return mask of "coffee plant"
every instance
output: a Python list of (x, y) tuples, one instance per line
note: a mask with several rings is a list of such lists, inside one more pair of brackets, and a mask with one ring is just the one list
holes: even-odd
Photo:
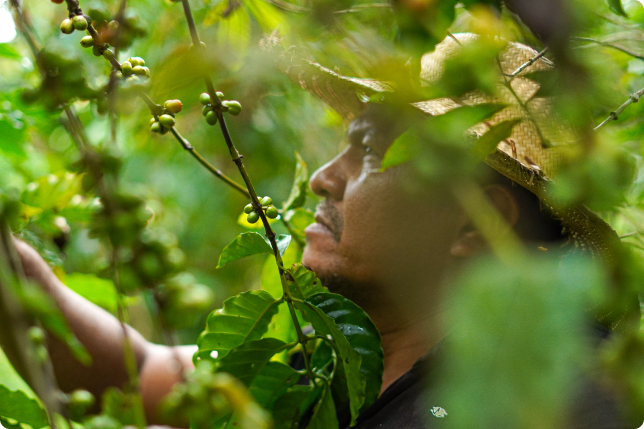
[[(332, 152), (318, 147), (336, 131), (310, 132), (310, 126), (341, 126), (339, 114), (300, 100), (286, 107), (273, 96), (292, 97), (279, 70), (310, 58), (357, 76), (391, 82), (398, 95), (362, 94), (370, 104), (391, 103), (403, 112), (409, 101), (459, 96), (479, 87), (493, 92), (497, 80), (496, 57), (507, 39), (537, 48), (535, 57), (504, 78), (508, 88), (516, 76), (544, 55), (552, 55), (558, 67), (546, 74), (533, 75), (542, 95), (559, 95), (558, 113), (589, 142), (557, 175), (556, 197), (569, 207), (584, 204), (601, 213), (627, 244), (617, 261), (602, 271), (596, 264), (575, 259), (531, 258), (512, 233), (497, 239), (486, 227), (495, 216), (474, 184), (475, 166), (509, 136), (515, 123), (502, 122), (471, 146), (463, 146), (464, 131), (497, 113), (503, 106), (465, 107), (412, 128), (392, 145), (376, 172), (405, 163), (412, 166), (411, 185), (448, 187), (487, 239), (502, 268), (488, 262), (475, 265), (460, 279), (450, 320), (455, 328), (454, 353), (444, 376), (451, 386), (445, 390), (464, 427), (552, 427), (523, 410), (528, 399), (537, 410), (560, 410), (556, 392), (580, 365), (598, 364), (608, 369), (628, 392), (635, 409), (644, 410), (644, 340), (637, 329), (622, 334), (600, 351), (601, 359), (585, 360), (582, 344), (561, 325), (580, 323), (585, 306), (616, 306), (641, 292), (643, 211), (641, 134), (644, 129), (639, 101), (644, 92), (644, 5), (634, 0), (598, 2), (549, 1), (540, 6), (560, 8), (557, 20), (543, 22), (524, 0), (451, 0), (380, 3), (241, 0), (199, 3), (194, 16), (189, 0), (134, 5), (155, 24), (147, 28), (126, 0), (117, 5), (73, 0), (52, 0), (57, 29), (49, 31), (35, 4), (6, 0), (23, 45), (0, 44), (0, 56), (31, 70), (23, 83), (1, 81), (0, 151), (5, 175), (0, 181), (0, 341), (19, 378), (0, 355), (0, 424), (6, 428), (47, 427), (106, 429), (146, 426), (135, 355), (126, 334), (124, 348), (129, 380), (124, 389), (108, 388), (100, 399), (81, 389), (64, 394), (57, 386), (46, 346), (46, 332), (64, 342), (77, 360), (89, 365), (91, 358), (49, 296), (25, 278), (12, 241), (12, 234), (33, 245), (69, 287), (117, 316), (123, 331), (137, 305), (144, 301), (159, 339), (171, 346), (197, 341), (193, 372), (180, 367), (183, 381), (165, 398), (162, 413), (167, 419), (200, 428), (293, 428), (330, 429), (353, 424), (380, 396), (384, 366), (380, 334), (368, 315), (355, 303), (325, 287), (315, 273), (300, 263), (305, 227), (314, 221), (307, 199), (309, 170), (303, 156), (295, 152), (295, 176), (288, 196), (281, 193), (286, 141), (305, 138), (307, 160), (328, 156)], [(190, 229), (223, 232), (232, 225), (246, 228), (220, 251), (215, 268), (225, 270), (247, 256), (268, 255), (257, 288), (230, 295), (212, 313), (213, 289), (197, 276), (196, 249), (182, 250), (175, 235), (156, 221), (164, 206), (157, 195), (146, 197), (132, 188), (132, 175), (152, 171), (149, 164), (184, 165), (180, 153), (167, 154), (170, 140), (204, 169), (196, 172), (191, 163), (171, 174), (180, 195), (204, 185), (192, 176), (208, 172), (220, 185), (216, 192), (198, 194), (217, 203), (191, 211)], [(474, 49), (455, 59), (439, 85), (427, 89), (418, 82), (420, 58), (447, 37), (464, 30), (484, 35)], [(94, 274), (64, 273), (65, 251), (81, 258), (83, 245), (98, 248), (89, 258)], [(551, 363), (555, 369), (546, 378), (525, 365), (532, 359)], [(505, 364), (515, 376), (510, 380), (485, 378)], [(515, 354), (491, 348), (498, 337), (507, 338)], [(238, 290), (248, 280), (247, 270), (230, 271)], [(488, 313), (512, 315), (512, 326), (495, 324)], [(139, 48), (165, 50), (163, 60), (137, 52)], [(258, 170), (265, 176), (259, 194), (249, 172)], [(201, 136), (194, 146), (180, 131)], [(275, 148), (255, 143), (261, 133)], [(64, 130), (74, 146), (61, 143)], [(41, 45), (39, 31), (52, 40)], [(297, 111), (321, 118), (315, 123)], [(166, 8), (162, 20), (155, 16), (161, 7)], [(235, 131), (243, 137), (239, 146), (234, 141)], [(169, 22), (184, 30), (168, 30)]]

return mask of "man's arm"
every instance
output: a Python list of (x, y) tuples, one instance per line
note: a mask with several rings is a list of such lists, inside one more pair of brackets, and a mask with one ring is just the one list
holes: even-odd
[[(27, 277), (42, 285), (55, 301), (68, 321), (72, 331), (87, 349), (93, 360), (91, 366), (85, 367), (74, 358), (66, 345), (52, 335), (48, 335), (47, 345), (60, 389), (67, 392), (79, 388), (87, 389), (98, 398), (107, 387), (113, 386), (121, 388), (127, 383), (128, 377), (124, 360), (123, 345), (124, 331), (118, 320), (106, 311), (83, 298), (65, 286), (55, 275), (47, 264), (33, 248), (18, 240), (13, 240)], [(191, 357), (196, 350), (194, 346), (186, 346), (173, 348), (149, 343), (133, 328), (126, 326), (127, 335), (132, 345), (140, 375), (140, 386), (148, 422), (155, 424), (169, 423), (160, 421), (156, 411), (161, 400), (172, 388), (174, 384), (182, 380), (181, 368), (188, 370), (193, 368)]]

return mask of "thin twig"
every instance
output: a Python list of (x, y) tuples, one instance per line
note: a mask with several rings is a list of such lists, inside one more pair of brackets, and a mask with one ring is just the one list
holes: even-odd
[(546, 47), (535, 56), (520, 66), (513, 72), (506, 76), (511, 79), (515, 77), (527, 68), (531, 66), (533, 64), (539, 59), (544, 56), (547, 51), (548, 51), (548, 47)]
[[(253, 185), (242, 161), (243, 156), (239, 152), (235, 146), (228, 129), (223, 113), (221, 102), (216, 94), (212, 80), (207, 74), (204, 74), (204, 79), (208, 92), (213, 103), (213, 110), (217, 116), (221, 131), (230, 154), (233, 161), (237, 167), (245, 185), (250, 195), (251, 204), (255, 212), (259, 215), (265, 230), (265, 234), (271, 245), (279, 273), (284, 295), (299, 342), (304, 349), (309, 338), (302, 331), (297, 318), (292, 298), (290, 293), (281, 255), (277, 246), (276, 235), (269, 223), (260, 203)], [(189, 4), (189, 0), (181, 0), (192, 40), (193, 46), (197, 49), (202, 49), (201, 44), (191, 11)], [(311, 378), (317, 377), (312, 370), (308, 355), (303, 353), (304, 362), (307, 373)]]
[(592, 38), (586, 37), (572, 37), (571, 40), (580, 41), (584, 41), (597, 44), (617, 50), (639, 59), (644, 60), (644, 56), (636, 53), (622, 46)]
[(598, 130), (608, 123), (612, 121), (616, 121), (624, 110), (630, 105), (634, 103), (637, 103), (644, 93), (644, 87), (638, 91), (630, 95), (628, 100), (622, 104), (619, 108), (614, 111), (610, 112), (609, 116), (607, 118), (594, 128), (594, 132)]
[(641, 232), (637, 231), (632, 231), (634, 232), (624, 234), (619, 236), (620, 239), (623, 239), (629, 237), (635, 236), (641, 234)]

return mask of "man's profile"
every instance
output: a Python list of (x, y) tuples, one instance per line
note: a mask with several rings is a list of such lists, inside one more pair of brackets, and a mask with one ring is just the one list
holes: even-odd
[[(470, 259), (489, 252), (488, 239), (448, 187), (409, 189), (406, 179), (411, 172), (404, 165), (381, 171), (381, 163), (389, 147), (413, 122), (400, 119), (387, 105), (374, 103), (363, 109), (349, 125), (346, 146), (337, 156), (314, 173), (310, 182), (311, 190), (322, 199), (315, 213), (315, 222), (306, 229), (307, 244), (303, 256), (303, 264), (315, 271), (329, 289), (354, 301), (368, 313), (380, 331), (385, 355), (385, 368), (380, 399), (359, 419), (358, 428), (433, 428), (430, 417), (448, 418), (450, 410), (422, 402), (424, 385), (421, 381), (440, 357), (444, 341), (451, 328), (444, 325), (448, 280)], [(502, 221), (490, 227), (492, 233), (502, 235), (511, 230), (533, 249), (557, 247), (567, 240), (580, 239), (597, 252), (612, 237), (600, 223), (585, 237), (578, 233), (587, 222), (600, 222), (592, 216), (567, 225), (572, 237), (562, 231), (562, 224), (571, 219), (556, 215), (541, 203), (531, 186), (540, 186), (546, 166), (533, 163), (542, 161), (528, 144), (539, 144), (531, 133), (517, 126), (517, 138), (504, 140), (495, 162), (515, 162), (508, 168), (481, 166), (480, 188)], [(127, 380), (123, 359), (121, 326), (110, 315), (82, 299), (64, 286), (32, 248), (19, 241), (15, 243), (22, 259), (26, 275), (41, 284), (57, 301), (75, 333), (94, 358), (93, 366), (86, 368), (75, 362), (63, 344), (51, 338), (50, 351), (61, 389), (68, 390), (83, 387), (98, 395), (108, 386), (121, 387)], [(173, 349), (148, 343), (133, 329), (127, 333), (133, 345), (141, 377), (141, 389), (149, 422), (163, 424), (156, 411), (160, 401), (180, 379)], [(578, 404), (571, 405), (570, 427), (621, 427), (615, 402), (598, 386), (592, 385)], [(514, 44), (511, 56), (504, 56), (505, 72), (515, 69), (536, 53), (528, 48)], [(448, 38), (426, 62), (440, 65), (451, 52), (458, 49), (458, 42)], [(191, 368), (194, 347), (188, 346), (177, 349), (185, 368)], [(460, 106), (441, 100), (431, 109), (443, 109), (442, 114)], [(535, 69), (551, 67), (546, 60), (534, 64)], [(464, 44), (471, 36), (462, 36)], [(614, 426), (604, 426), (607, 420)]]

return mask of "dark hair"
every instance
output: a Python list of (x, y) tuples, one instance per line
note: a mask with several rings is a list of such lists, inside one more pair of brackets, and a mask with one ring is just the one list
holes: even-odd
[(485, 164), (483, 170), (484, 175), (483, 184), (496, 184), (504, 186), (510, 190), (516, 199), (519, 208), (520, 216), (514, 228), (516, 232), (522, 240), (530, 242), (553, 242), (562, 241), (567, 239), (567, 235), (564, 231), (561, 221), (554, 217), (549, 208), (542, 203), (536, 195), (510, 179)]

